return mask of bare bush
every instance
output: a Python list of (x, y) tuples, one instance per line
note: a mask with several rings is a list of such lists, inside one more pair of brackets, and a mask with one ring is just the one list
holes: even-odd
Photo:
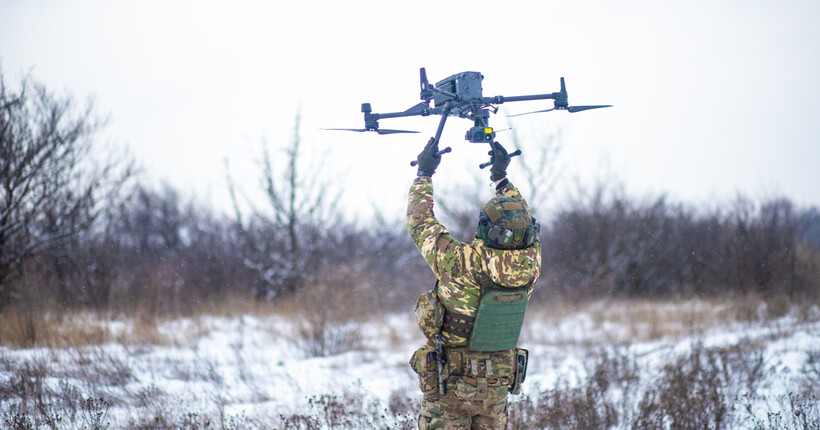
[(773, 409), (766, 413), (765, 418), (757, 417), (753, 417), (752, 422), (755, 430), (816, 430), (820, 429), (820, 400), (814, 395), (802, 395), (795, 393), (790, 393), (779, 400), (779, 408)]
[(389, 399), (388, 408), (389, 411), (395, 419), (395, 425), (390, 428), (408, 430), (415, 428), (419, 410), (421, 409), (421, 403), (417, 396), (412, 396), (405, 390), (397, 390), (392, 392)]
[(73, 360), (81, 365), (76, 373), (70, 375), (84, 381), (93, 381), (93, 386), (118, 387), (122, 387), (134, 380), (134, 376), (133, 371), (127, 357), (115, 354), (99, 346), (79, 348), (70, 351)]
[(745, 337), (736, 344), (727, 347), (713, 350), (716, 357), (715, 363), (720, 366), (721, 372), (727, 380), (727, 385), (731, 387), (737, 387), (738, 392), (734, 396), (750, 395), (756, 393), (760, 385), (770, 370), (767, 366), (762, 346)]
[(22, 408), (20, 404), (11, 404), (7, 410), (2, 413), (3, 424), (9, 429), (14, 430), (34, 430), (35, 426), (34, 421), (21, 410)]
[[(638, 382), (637, 367), (632, 358), (617, 351), (613, 353), (603, 351), (588, 363), (588, 375), (586, 379), (575, 384), (565, 380), (558, 383), (556, 388), (537, 394), (534, 398), (527, 395), (510, 403), (509, 424), (511, 429), (547, 428), (552, 429), (601, 428), (612, 428), (623, 421), (623, 416), (628, 414), (630, 394), (635, 391)], [(618, 392), (619, 396), (613, 396), (613, 392)], [(615, 402), (619, 397), (623, 402)]]
[[(811, 423), (819, 411), (810, 394), (788, 395), (788, 403), (766, 415), (766, 419), (756, 416), (750, 408), (743, 414), (744, 399), (753, 394), (771, 370), (762, 364), (760, 349), (748, 341), (742, 341), (736, 345), (723, 348), (708, 349), (697, 343), (688, 352), (674, 358), (654, 376), (638, 365), (636, 357), (627, 350), (609, 352), (603, 351), (592, 358), (587, 367), (587, 377), (575, 383), (560, 381), (554, 389), (515, 399), (510, 405), (509, 424), (512, 429), (546, 428), (555, 429), (591, 428), (672, 429), (734, 428), (750, 419), (760, 429), (778, 428), (789, 429), (813, 428), (804, 426), (801, 420)], [(785, 411), (791, 411), (791, 417), (784, 417)], [(774, 426), (773, 415), (780, 426)]]
[(88, 398), (83, 405), (83, 428), (87, 428), (90, 430), (96, 430), (107, 429), (110, 425), (110, 423), (106, 421), (108, 412), (112, 404), (101, 398)]
[(37, 356), (29, 360), (22, 362), (9, 377), (6, 381), (0, 381), (0, 400), (19, 399), (21, 403), (19, 408), (21, 412), (42, 411), (48, 406), (49, 399), (53, 393), (52, 389), (45, 383), (46, 379), (50, 374), (47, 357), (42, 356)]
[(346, 387), (341, 394), (325, 394), (308, 397), (308, 405), (312, 413), (308, 415), (299, 414), (285, 415), (279, 415), (280, 424), (281, 428), (309, 430), (317, 428), (336, 429), (367, 429), (371, 428), (404, 429), (414, 428), (413, 424), (406, 415), (393, 416), (375, 400), (369, 401), (361, 385), (356, 384), (351, 387)]
[(820, 397), (820, 349), (815, 349), (808, 352), (808, 356), (806, 361), (803, 366), (802, 372), (806, 381), (805, 386), (807, 387), (806, 391), (810, 394), (816, 397)]
[[(653, 412), (664, 416), (661, 421), (677, 429), (723, 428), (728, 426), (730, 404), (725, 395), (727, 383), (721, 370), (701, 346), (697, 343), (690, 352), (664, 368), (664, 372), (659, 384), (645, 394), (645, 406), (654, 404), (651, 409), (644, 409), (640, 412), (651, 412), (647, 415), (642, 415), (639, 420), (652, 417)], [(651, 422), (658, 422), (654, 418)]]
[(351, 288), (336, 284), (322, 283), (313, 286), (308, 290), (301, 291), (285, 302), (284, 306), (291, 312), (296, 323), (293, 340), (303, 350), (307, 357), (328, 356), (360, 348), (362, 344), (362, 336), (358, 322), (367, 314), (363, 312), (368, 308), (365, 295), (360, 295)]

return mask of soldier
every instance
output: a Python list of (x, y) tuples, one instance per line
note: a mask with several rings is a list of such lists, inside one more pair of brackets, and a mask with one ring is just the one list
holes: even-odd
[(507, 152), (498, 142), (493, 142), (491, 177), (495, 184), (496, 196), (487, 202), (480, 211), (477, 234), (470, 243), (456, 241), (436, 218), (433, 212), (433, 187), (431, 178), (439, 164), (438, 143), (432, 138), (418, 157), (418, 174), (410, 189), (407, 213), (407, 224), (411, 237), (437, 278), (436, 287), (419, 298), (416, 307), (416, 319), (429, 341), (413, 353), (410, 364), (419, 377), (423, 398), (418, 424), (420, 429), (505, 429), (507, 422), (507, 393), (517, 394), (526, 371), (527, 351), (516, 347), (529, 297), (540, 273), (541, 251), (538, 235), (539, 225), (531, 215), (527, 203), (505, 176), (510, 160)]

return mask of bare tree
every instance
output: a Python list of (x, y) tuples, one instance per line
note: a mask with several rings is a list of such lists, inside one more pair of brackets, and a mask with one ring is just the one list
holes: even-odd
[(101, 203), (115, 196), (133, 171), (132, 165), (123, 158), (101, 159), (99, 152), (95, 152), (94, 136), (102, 125), (92, 117), (92, 106), (78, 113), (72, 98), (55, 96), (42, 85), (30, 83), (28, 78), (23, 79), (17, 91), (8, 87), (0, 73), (0, 305), (19, 295), (11, 289), (11, 283), (22, 275), (26, 262), (39, 253), (65, 244), (90, 228), (101, 211)]
[[(236, 210), (237, 224), (246, 245), (245, 264), (260, 274), (260, 281), (256, 289), (256, 299), (270, 298), (280, 293), (292, 293), (299, 289), (307, 278), (311, 268), (320, 264), (322, 246), (327, 247), (334, 239), (332, 232), (340, 219), (337, 206), (340, 195), (322, 174), (323, 168), (323, 159), (307, 167), (302, 164), (300, 125), (300, 115), (296, 115), (292, 144), (284, 151), (285, 157), (284, 164), (275, 159), (264, 141), (260, 166), (265, 203), (262, 208), (245, 198), (252, 212), (247, 221), (243, 220), (236, 191), (229, 176), (229, 186)], [(306, 173), (302, 173), (301, 167), (306, 167)]]

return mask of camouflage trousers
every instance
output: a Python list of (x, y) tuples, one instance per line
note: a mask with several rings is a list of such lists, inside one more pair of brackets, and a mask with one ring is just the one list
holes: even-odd
[(420, 387), (423, 394), (423, 400), (418, 422), (420, 430), (433, 429), (479, 429), (486, 430), (505, 429), (507, 422), (507, 398), (513, 370), (513, 352), (509, 351), (486, 353), (469, 351), (465, 348), (447, 348), (447, 362), (443, 369), (446, 391), (444, 396), (439, 395), (437, 364), (430, 352), (436, 351), (430, 345), (424, 345), (415, 352), (410, 362), (411, 366), (418, 375)]
[(418, 425), (420, 430), (436, 429), (449, 430), (468, 430), (472, 429), (489, 430), (502, 430), (507, 428), (507, 392), (506, 387), (497, 387), (491, 390), (486, 399), (480, 400), (474, 399), (477, 389), (464, 381), (456, 381), (455, 385), (456, 389), (447, 392), (445, 396), (433, 396), (425, 395), (419, 416)]

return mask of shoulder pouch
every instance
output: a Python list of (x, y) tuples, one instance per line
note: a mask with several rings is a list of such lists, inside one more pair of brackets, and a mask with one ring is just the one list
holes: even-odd
[(437, 296), (437, 291), (438, 281), (435, 288), (422, 294), (417, 300), (415, 310), (415, 316), (417, 324), (424, 335), (429, 339), (433, 339), (436, 334), (440, 331), (444, 318), (444, 308)]

